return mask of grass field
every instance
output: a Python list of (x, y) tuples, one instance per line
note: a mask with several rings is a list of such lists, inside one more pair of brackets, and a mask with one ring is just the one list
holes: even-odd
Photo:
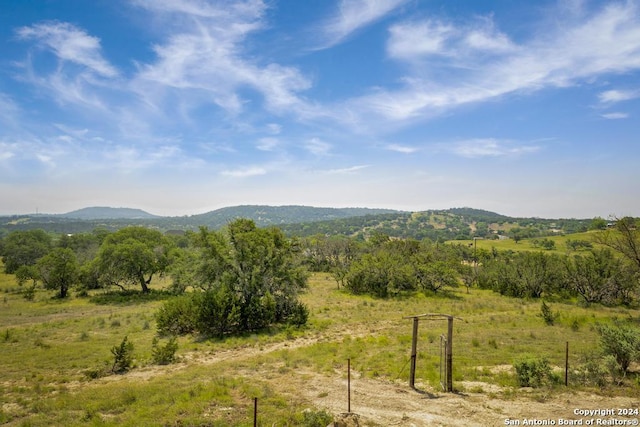
[[(319, 411), (329, 392), (318, 391), (313, 399), (287, 385), (334, 378), (345, 379), (346, 359), (350, 359), (353, 372), (361, 381), (407, 383), (412, 321), (404, 317), (424, 313), (454, 314), (454, 386), (458, 392), (482, 393), (507, 401), (520, 393), (510, 365), (524, 353), (548, 358), (551, 366), (564, 367), (566, 341), (570, 347), (570, 364), (576, 364), (599, 345), (594, 324), (617, 318), (638, 317), (638, 311), (625, 308), (586, 307), (551, 301), (550, 306), (560, 314), (555, 326), (547, 326), (539, 315), (541, 302), (506, 298), (488, 291), (462, 288), (449, 297), (427, 297), (423, 295), (390, 300), (344, 294), (327, 274), (312, 275), (308, 291), (301, 298), (310, 308), (310, 323), (304, 328), (281, 327), (263, 333), (212, 341), (189, 336), (179, 338), (178, 363), (159, 367), (152, 364), (151, 345), (155, 332), (154, 313), (162, 303), (162, 295), (129, 301), (99, 293), (88, 297), (72, 297), (63, 301), (52, 298), (53, 292), (38, 290), (33, 301), (26, 301), (11, 276), (0, 274), (0, 423), (19, 426), (80, 425), (211, 425), (215, 426), (252, 425), (253, 398), (258, 396), (260, 425), (304, 425), (304, 410)], [(439, 389), (439, 336), (446, 333), (446, 320), (420, 321), (417, 384), (436, 394)], [(135, 368), (126, 374), (101, 376), (114, 363), (110, 350), (126, 337), (134, 344)], [(608, 395), (640, 396), (638, 385), (627, 382), (626, 386), (606, 389)], [(544, 389), (544, 394), (560, 393), (558, 386)], [(570, 385), (575, 392), (583, 390), (580, 386)]]
[[(474, 240), (457, 240), (451, 241), (448, 243), (467, 245), (471, 247), (475, 246), (477, 250), (486, 250), (491, 251), (493, 247), (498, 250), (527, 251), (543, 251), (546, 253), (552, 253), (565, 254), (569, 251), (565, 243), (569, 240), (578, 241), (576, 240), (591, 242), (595, 248), (600, 246), (594, 242), (593, 237), (596, 232), (585, 232), (583, 233), (576, 233), (564, 235), (550, 236), (542, 238), (533, 238), (523, 239), (517, 242), (510, 238), (501, 240), (481, 239), (477, 239), (474, 244)], [(545, 250), (532, 244), (535, 239), (540, 240), (545, 238), (555, 243), (555, 248), (551, 250)]]

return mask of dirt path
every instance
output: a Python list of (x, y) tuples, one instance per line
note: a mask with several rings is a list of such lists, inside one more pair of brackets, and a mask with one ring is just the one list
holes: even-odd
[[(409, 388), (408, 384), (381, 379), (361, 378), (357, 372), (353, 372), (351, 384), (351, 412), (357, 414), (361, 426), (467, 426), (474, 427), (514, 425), (562, 425), (560, 420), (583, 420), (594, 419), (594, 426), (600, 420), (606, 421), (611, 418), (627, 420), (631, 418), (575, 415), (575, 409), (595, 410), (602, 408), (640, 408), (640, 399), (627, 397), (606, 397), (580, 392), (554, 393), (547, 397), (537, 392), (518, 391), (509, 398), (501, 398), (503, 389), (495, 385), (476, 382), (458, 382), (457, 387), (466, 390), (482, 389), (483, 393), (443, 393), (424, 384), (416, 383), (416, 390)], [(267, 381), (276, 391), (297, 399), (302, 398), (313, 406), (337, 414), (347, 412), (347, 380), (343, 371), (327, 375), (308, 370), (296, 370), (295, 376), (289, 373), (278, 373), (278, 366), (261, 366), (250, 371), (237, 370), (238, 374)], [(168, 366), (151, 366), (135, 370), (126, 375), (105, 377), (103, 381), (134, 381), (147, 379), (185, 369), (195, 364), (211, 365), (231, 361), (240, 361), (286, 349), (294, 349), (312, 345), (320, 341), (339, 341), (345, 336), (358, 337), (372, 333), (370, 326), (361, 328), (351, 325), (351, 329), (342, 328), (321, 334), (270, 344), (224, 350), (213, 353), (192, 352), (183, 356), (182, 363)], [(380, 330), (387, 325), (379, 325)]]
[[(359, 415), (361, 425), (399, 426), (461, 426), (480, 427), (509, 425), (507, 420), (516, 420), (512, 425), (527, 425), (524, 420), (553, 420), (558, 425), (561, 419), (573, 419), (586, 421), (587, 418), (612, 418), (610, 417), (587, 417), (574, 414), (574, 409), (625, 408), (638, 408), (640, 403), (637, 399), (620, 397), (606, 398), (585, 393), (563, 393), (555, 396), (549, 401), (541, 402), (527, 396), (504, 400), (490, 397), (483, 393), (466, 393), (460, 394), (442, 393), (429, 389), (425, 391), (412, 390), (405, 384), (381, 380), (356, 378), (351, 382), (351, 411)], [(303, 380), (295, 386), (314, 406), (327, 409), (331, 413), (338, 414), (347, 411), (347, 381), (339, 377), (323, 377), (313, 373), (306, 373)], [(417, 383), (418, 389), (425, 386)]]

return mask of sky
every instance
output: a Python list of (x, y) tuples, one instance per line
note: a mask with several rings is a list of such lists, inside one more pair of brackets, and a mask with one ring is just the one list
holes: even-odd
[(157, 215), (186, 216), (229, 206), (249, 204), (387, 208), (409, 211), (470, 207), (518, 217), (577, 218), (640, 216), (640, 1), (561, 1), (333, 0), (9, 0), (0, 3), (0, 214), (60, 213), (91, 206), (140, 208)]

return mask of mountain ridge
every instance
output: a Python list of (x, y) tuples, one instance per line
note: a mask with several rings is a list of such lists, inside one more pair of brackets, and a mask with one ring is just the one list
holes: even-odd
[(141, 209), (122, 207), (117, 208), (105, 206), (95, 206), (91, 207), (86, 207), (62, 214), (57, 215), (64, 218), (82, 219), (85, 220), (112, 219), (144, 219), (161, 218), (159, 216), (151, 214)]
[(465, 207), (440, 210), (431, 210), (411, 212), (388, 209), (356, 208), (322, 208), (299, 205), (272, 206), (268, 205), (241, 205), (217, 209), (206, 213), (187, 216), (157, 216), (139, 209), (125, 208), (85, 208), (60, 215), (48, 215), (44, 214), (28, 215), (0, 216), (0, 236), (15, 230), (42, 229), (49, 232), (70, 234), (102, 229), (113, 231), (128, 226), (142, 226), (154, 228), (169, 233), (179, 233), (204, 227), (211, 229), (221, 229), (237, 218), (251, 219), (260, 227), (277, 226), (290, 236), (331, 235), (359, 236), (365, 238), (370, 234), (379, 232), (395, 238), (427, 238), (434, 240), (468, 239), (472, 237), (489, 238), (499, 233), (505, 234), (515, 227), (523, 228), (526, 233), (538, 236), (559, 233), (570, 233), (588, 230), (590, 219), (562, 219), (514, 218), (484, 210)]

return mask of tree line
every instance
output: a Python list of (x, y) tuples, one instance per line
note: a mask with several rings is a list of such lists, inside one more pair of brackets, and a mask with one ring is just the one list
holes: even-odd
[(640, 237), (636, 218), (621, 218), (611, 227), (593, 234), (593, 242), (570, 241), (566, 256), (539, 252), (483, 250), (459, 244), (446, 244), (428, 239), (395, 238), (379, 230), (372, 231), (367, 239), (342, 236), (287, 237), (279, 227), (259, 228), (252, 220), (238, 219), (217, 231), (202, 227), (197, 231), (174, 235), (139, 226), (126, 227), (114, 232), (99, 228), (89, 233), (52, 235), (41, 230), (14, 231), (0, 240), (0, 251), (6, 272), (15, 275), (28, 298), (37, 286), (55, 290), (58, 298), (66, 298), (72, 288), (81, 293), (100, 288), (128, 291), (136, 288), (143, 294), (151, 292), (151, 283), (155, 278), (169, 276), (167, 292), (178, 296), (167, 301), (157, 316), (159, 330), (168, 333), (202, 333), (220, 336), (241, 331), (258, 330), (275, 323), (304, 324), (309, 316), (306, 307), (298, 301), (298, 294), (306, 288), (307, 271), (322, 271), (332, 274), (338, 287), (355, 294), (368, 294), (383, 298), (418, 292), (429, 294), (446, 293), (459, 286), (486, 288), (507, 296), (529, 298), (555, 297), (580, 299), (587, 304), (632, 304), (637, 300), (640, 276)]
[(308, 310), (297, 299), (298, 294), (306, 285), (306, 272), (299, 266), (296, 241), (286, 238), (278, 228), (258, 228), (252, 220), (239, 219), (230, 223), (222, 231), (212, 231), (203, 226), (199, 231), (177, 236), (168, 236), (157, 230), (137, 226), (127, 227), (114, 232), (98, 228), (91, 233), (53, 236), (41, 230), (14, 231), (0, 241), (0, 252), (6, 273), (14, 274), (28, 298), (37, 286), (55, 290), (58, 298), (67, 298), (71, 289), (77, 289), (80, 293), (99, 288), (127, 291), (138, 288), (140, 293), (147, 294), (152, 291), (150, 286), (154, 278), (170, 275), (170, 286), (164, 292), (181, 296), (168, 299), (157, 315), (159, 331), (165, 333), (198, 333), (223, 335), (229, 333), (259, 330), (275, 323), (305, 324), (308, 317)]
[(539, 245), (541, 251), (502, 251), (477, 249), (463, 244), (443, 244), (429, 240), (397, 239), (381, 232), (373, 233), (368, 241), (340, 236), (317, 235), (304, 239), (304, 261), (310, 270), (330, 272), (339, 286), (353, 293), (387, 297), (402, 293), (423, 292), (428, 294), (448, 292), (459, 286), (486, 288), (507, 296), (526, 298), (556, 297), (563, 298), (580, 298), (585, 304), (598, 303), (609, 305), (631, 304), (637, 299), (640, 282), (640, 237), (637, 220), (632, 218), (623, 218), (616, 221), (615, 226), (593, 233), (593, 241), (571, 240), (567, 241), (567, 253), (563, 255), (546, 253), (544, 241)]

